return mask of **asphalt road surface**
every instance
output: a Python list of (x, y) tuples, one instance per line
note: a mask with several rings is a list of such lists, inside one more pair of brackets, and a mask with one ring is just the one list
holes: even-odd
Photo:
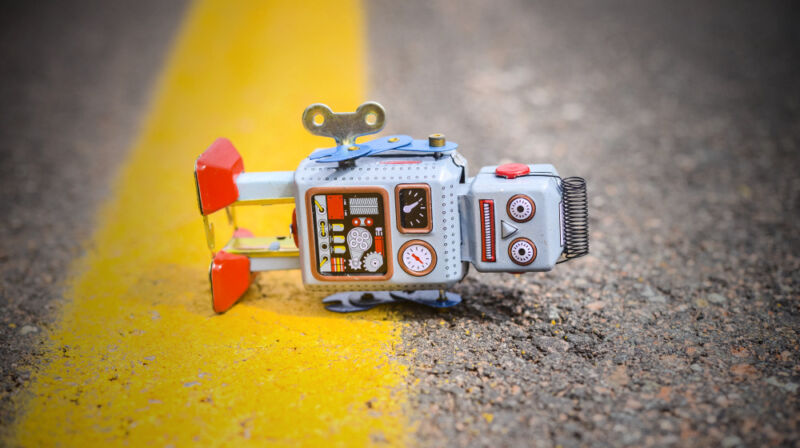
[(3, 142), (0, 151), (0, 203), (4, 204), (0, 226), (0, 318), (0, 398), (0, 429), (11, 423), (10, 401), (23, 391), (40, 351), (42, 329), (51, 328), (66, 283), (70, 279), (69, 263), (81, 254), (92, 231), (91, 219), (99, 203), (108, 197), (110, 181), (135, 136), (150, 93), (184, 11), (183, 2), (135, 1), (113, 3), (90, 0), (69, 2), (32, 1), (0, 5), (0, 133)]
[[(553, 163), (563, 176), (585, 176), (590, 196), (591, 254), (540, 275), (471, 274), (454, 289), (466, 298), (462, 305), (446, 312), (397, 306), (405, 323), (402, 351), (410, 366), (411, 418), (417, 422), (416, 440), (423, 446), (792, 446), (800, 443), (799, 361), (800, 215), (800, 16), (791, 3), (706, 2), (394, 2), (367, 3), (371, 97), (388, 108), (388, 130), (415, 135), (443, 132), (459, 144), (474, 174), (479, 166), (509, 161)], [(128, 6), (83, 8), (95, 14), (78, 14), (65, 5), (31, 5), (1, 13), (2, 27), (0, 194), (5, 210), (0, 225), (1, 368), (4, 404), (0, 422), (4, 427), (14, 419), (9, 402), (24, 394), (27, 374), (36, 363), (39, 329), (49, 327), (69, 265), (90, 232), (89, 220), (131, 138), (182, 12), (181, 4), (137, 1)]]

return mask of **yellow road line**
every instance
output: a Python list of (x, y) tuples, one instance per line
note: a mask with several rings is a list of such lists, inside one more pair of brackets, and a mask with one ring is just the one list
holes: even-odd
[[(393, 357), (393, 345), (399, 341), (399, 323), (379, 311), (355, 316), (334, 315), (323, 310), (318, 299), (303, 293), (298, 273), (263, 275), (242, 302), (221, 317), (212, 314), (208, 284), (208, 256), (193, 190), (191, 168), (196, 156), (218, 136), (228, 136), (242, 152), (247, 170), (291, 170), (313, 147), (327, 143), (302, 129), (300, 118), (304, 106), (319, 100), (342, 110), (353, 110), (364, 98), (363, 8), (357, 1), (281, 2), (207, 0), (192, 6), (161, 81), (142, 131), (117, 182), (113, 199), (102, 208), (87, 257), (75, 265), (75, 280), (48, 349), (42, 370), (30, 387), (30, 401), (24, 405), (9, 444), (51, 446), (231, 444), (324, 445), (405, 444), (408, 425), (403, 409), (405, 401), (405, 370)], [(285, 233), (291, 215), (277, 207), (267, 207), (255, 216), (267, 224), (258, 230)]]

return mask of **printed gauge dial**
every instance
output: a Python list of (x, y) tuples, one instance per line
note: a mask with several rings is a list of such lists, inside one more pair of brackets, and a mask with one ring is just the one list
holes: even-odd
[(402, 245), (398, 253), (398, 260), (401, 267), (405, 272), (413, 276), (423, 276), (428, 274), (435, 268), (437, 260), (436, 253), (432, 246), (426, 242), (421, 240), (411, 240)]
[(509, 216), (512, 219), (517, 222), (526, 222), (533, 218), (536, 210), (534, 201), (530, 197), (520, 194), (512, 197), (507, 204), (507, 212)]
[(537, 249), (533, 242), (526, 238), (517, 238), (510, 243), (508, 251), (509, 256), (513, 262), (519, 265), (524, 266), (531, 264), (535, 259), (537, 255)]
[(426, 184), (401, 184), (396, 187), (396, 198), (398, 222), (398, 228), (401, 233), (429, 233), (432, 228), (432, 222), (430, 212), (431, 197), (430, 196), (430, 187)]

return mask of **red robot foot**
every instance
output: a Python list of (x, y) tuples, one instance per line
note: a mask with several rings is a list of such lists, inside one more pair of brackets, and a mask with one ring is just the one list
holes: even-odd
[(253, 275), (250, 271), (250, 259), (243, 255), (231, 254), (220, 250), (214, 257), (210, 267), (210, 277), (212, 293), (212, 301), (214, 312), (221, 313), (227, 311), (248, 289), (253, 279)]

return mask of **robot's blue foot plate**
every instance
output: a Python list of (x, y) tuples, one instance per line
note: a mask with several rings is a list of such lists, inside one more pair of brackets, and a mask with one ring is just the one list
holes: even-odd
[(461, 295), (455, 293), (435, 290), (421, 290), (419, 291), (357, 291), (336, 293), (323, 299), (327, 310), (342, 313), (365, 311), (383, 304), (401, 302), (412, 302), (436, 308), (445, 308), (454, 306), (462, 302)]

